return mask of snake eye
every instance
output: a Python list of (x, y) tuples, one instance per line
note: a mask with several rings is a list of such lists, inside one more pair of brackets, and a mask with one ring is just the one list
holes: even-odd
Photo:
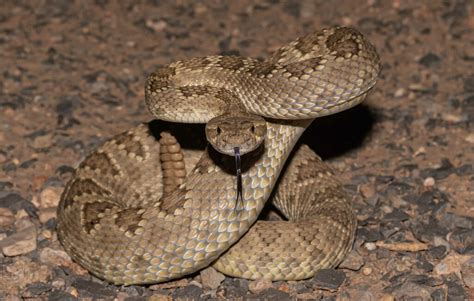
[(252, 130), (250, 131), (254, 134), (256, 130), (255, 126), (253, 125), (252, 125), (250, 130)]

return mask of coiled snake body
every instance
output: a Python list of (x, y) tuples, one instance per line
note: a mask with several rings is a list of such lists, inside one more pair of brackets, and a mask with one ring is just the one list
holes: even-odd
[(332, 173), (308, 147), (302, 146), (294, 154), (279, 182), (273, 201), (288, 221), (255, 221), (272, 191), (297, 140), (314, 118), (342, 111), (361, 102), (375, 83), (380, 67), (375, 49), (354, 29), (340, 27), (325, 30), (300, 38), (279, 50), (265, 61), (237, 57), (215, 56), (180, 61), (159, 69), (148, 78), (146, 86), (146, 100), (149, 110), (161, 120), (190, 123), (204, 123), (217, 116), (228, 114), (235, 106), (244, 111), (265, 117), (267, 130), (263, 146), (243, 158), (245, 167), (242, 172), (243, 203), (236, 205), (236, 188), (231, 159), (210, 149), (198, 154), (182, 149), (169, 131), (163, 131), (158, 141), (146, 125), (140, 125), (111, 139), (84, 160), (65, 189), (58, 210), (58, 236), (65, 249), (75, 260), (94, 274), (116, 284), (156, 283), (183, 276), (213, 263), (217, 269), (229, 275), (254, 279), (263, 277), (275, 280), (295, 280), (311, 277), (318, 269), (336, 266), (351, 248), (356, 226), (350, 203), (341, 186)]

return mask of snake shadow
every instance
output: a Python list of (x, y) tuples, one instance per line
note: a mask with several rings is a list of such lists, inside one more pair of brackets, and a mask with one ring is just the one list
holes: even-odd
[(351, 151), (360, 147), (373, 128), (375, 121), (375, 115), (370, 109), (370, 107), (364, 104), (359, 105), (339, 113), (315, 119), (301, 137), (300, 142), (306, 144), (312, 149), (324, 160), (341, 156)]
[[(306, 130), (298, 142), (300, 144), (305, 143), (324, 160), (339, 157), (351, 151), (360, 147), (365, 139), (370, 133), (376, 121), (375, 115), (367, 105), (361, 104), (355, 107), (339, 113), (315, 119), (311, 125)], [(259, 219), (264, 220), (287, 220), (280, 210), (274, 206), (273, 202), (267, 202), (260, 214)], [(270, 199), (274, 196), (275, 190), (271, 194)], [(294, 153), (297, 148), (295, 146)]]
[[(300, 143), (304, 143), (311, 147), (318, 155), (324, 159), (329, 159), (338, 157), (360, 147), (363, 143), (365, 139), (371, 132), (376, 120), (375, 112), (371, 111), (370, 107), (363, 103), (359, 105), (339, 113), (315, 119), (301, 137)], [(174, 123), (157, 120), (153, 120), (149, 123), (149, 127), (153, 135), (159, 140), (159, 136), (162, 131), (167, 131), (173, 133), (183, 148), (203, 150), (207, 144), (205, 137), (205, 124), (194, 124)]]

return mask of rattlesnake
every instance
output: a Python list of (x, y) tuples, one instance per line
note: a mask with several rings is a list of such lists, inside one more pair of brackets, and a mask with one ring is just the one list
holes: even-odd
[[(314, 118), (338, 112), (360, 103), (375, 83), (380, 67), (376, 51), (360, 33), (350, 28), (339, 27), (320, 31), (298, 39), (279, 50), (266, 61), (230, 56), (213, 56), (183, 60), (161, 68), (149, 76), (145, 89), (147, 107), (157, 118), (165, 121), (191, 123), (206, 123), (212, 118), (229, 113), (235, 100), (241, 110), (266, 118), (266, 133), (263, 146), (242, 158), (242, 204), (235, 204), (237, 195), (232, 157), (216, 153), (210, 146), (204, 151), (182, 149), (172, 134), (173, 126), (158, 129), (158, 134), (143, 124), (112, 138), (86, 158), (80, 165), (63, 193), (58, 210), (58, 238), (71, 257), (94, 274), (115, 284), (138, 284), (162, 282), (191, 273), (211, 264), (219, 270), (229, 275), (254, 279), (261, 278), (296, 280), (310, 277), (320, 268), (332, 267), (339, 263), (351, 248), (356, 226), (350, 203), (341, 185), (323, 162), (305, 145), (296, 151), (283, 176), (278, 179), (288, 157), (301, 134)], [(273, 202), (289, 221), (255, 221), (278, 180), (279, 184)]]

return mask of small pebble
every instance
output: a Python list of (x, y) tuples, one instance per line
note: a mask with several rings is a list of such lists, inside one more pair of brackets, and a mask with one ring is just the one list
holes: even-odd
[(41, 231), (40, 235), (45, 238), (47, 239), (51, 239), (53, 236), (53, 234), (51, 230), (50, 230), (44, 229), (46, 230)]
[(53, 142), (53, 138), (52, 134), (45, 134), (47, 135), (37, 136), (34, 140), (32, 146), (36, 149), (42, 149), (47, 148), (51, 146)]
[(461, 255), (454, 252), (452, 252), (446, 256), (443, 260), (436, 265), (435, 266), (433, 270), (436, 275), (447, 275), (452, 273), (456, 274), (459, 278), (462, 278), (460, 272), (461, 274), (461, 266), (469, 260), (471, 259), (471, 256), (467, 255)]
[(156, 32), (160, 32), (164, 30), (167, 26), (167, 24), (166, 22), (162, 20), (156, 21), (152, 19), (148, 19), (145, 21), (145, 25), (148, 29), (149, 28)]
[(414, 154), (414, 157), (424, 154), (426, 154), (426, 150), (425, 147), (421, 147), (417, 149)]
[(364, 261), (362, 257), (356, 251), (352, 251), (344, 260), (339, 266), (339, 268), (352, 270), (353, 271), (358, 271), (364, 265)]
[(46, 208), (40, 209), (39, 214), (39, 219), (42, 224), (44, 224), (49, 220), (56, 217), (57, 210), (56, 207), (52, 207), (50, 208)]
[(391, 213), (393, 212), (394, 208), (386, 205), (384, 205), (380, 207), (381, 211), (386, 214)]
[(430, 177), (426, 178), (423, 182), (423, 186), (426, 187), (433, 187), (435, 184), (435, 179), (433, 177)]
[(37, 237), (36, 230), (35, 226), (31, 226), (18, 232), (0, 241), (0, 246), (4, 255), (7, 256), (16, 256), (28, 253), (36, 249), (37, 246), (36, 241)]
[(70, 287), (67, 291), (68, 293), (77, 298), (79, 295), (79, 293), (77, 289), (73, 287)]
[(375, 243), (371, 242), (368, 242), (364, 244), (365, 248), (370, 251), (372, 251), (376, 249), (377, 247)]
[(151, 285), (149, 288), (152, 290), (167, 289), (174, 288), (178, 288), (185, 287), (189, 285), (189, 280), (185, 278), (183, 278), (181, 279), (167, 282)]
[(59, 289), (65, 286), (65, 280), (61, 278), (56, 278), (58, 279), (54, 279), (51, 283), (51, 284), (54, 288)]
[(34, 225), (34, 224), (31, 219), (27, 216), (16, 220), (15, 222), (15, 226), (18, 232), (22, 230), (30, 227)]
[(208, 267), (200, 272), (202, 287), (210, 289), (214, 289), (218, 288), (220, 284), (224, 281), (225, 277), (224, 275), (216, 270), (212, 267)]
[(372, 268), (368, 267), (364, 267), (362, 270), (362, 273), (366, 276), (370, 275), (372, 272)]
[(47, 247), (41, 250), (39, 257), (40, 261), (47, 264), (51, 266), (63, 266), (68, 268), (76, 274), (81, 275), (86, 275), (88, 274), (87, 270), (86, 270), (76, 263), (72, 261), (68, 254), (62, 250), (58, 250)]
[(339, 269), (323, 269), (318, 271), (314, 277), (313, 280), (317, 288), (324, 289), (322, 290), (336, 291), (344, 282), (346, 278), (345, 272)]
[(278, 288), (278, 290), (286, 293), (290, 293), (290, 288), (286, 282), (284, 282), (280, 284)]
[(435, 247), (440, 246), (444, 246), (448, 251), (450, 250), (450, 246), (449, 242), (448, 242), (443, 238), (439, 236), (434, 236), (433, 241), (433, 243)]
[(268, 279), (261, 278), (250, 282), (248, 286), (250, 291), (255, 294), (258, 294), (263, 291), (273, 287), (272, 285), (272, 281)]
[(359, 189), (362, 196), (367, 199), (373, 197), (375, 194), (375, 188), (373, 184), (371, 183), (367, 183), (360, 185)]
[(472, 258), (468, 260), (461, 265), (461, 273), (464, 284), (471, 289), (474, 289), (474, 257), (472, 257)]
[(168, 295), (160, 294), (153, 294), (153, 295), (147, 298), (146, 300), (149, 301), (171, 301), (173, 300), (172, 296)]
[(380, 301), (394, 301), (395, 299), (392, 295), (384, 294), (380, 299)]
[(470, 133), (472, 134), (468, 134), (465, 138), (465, 141), (470, 143), (473, 144), (474, 144), (474, 133)]
[(403, 88), (399, 88), (395, 91), (394, 96), (395, 98), (399, 98), (404, 96), (406, 94), (406, 90)]
[(52, 208), (52, 207), (56, 208), (59, 203), (61, 194), (63, 190), (63, 188), (57, 187), (47, 187), (43, 190), (42, 190), (40, 195), (39, 202), (40, 203), (36, 205), (40, 208)]
[(12, 211), (7, 208), (0, 208), (0, 226), (2, 227), (6, 227), (12, 225), (15, 221), (15, 217)]

